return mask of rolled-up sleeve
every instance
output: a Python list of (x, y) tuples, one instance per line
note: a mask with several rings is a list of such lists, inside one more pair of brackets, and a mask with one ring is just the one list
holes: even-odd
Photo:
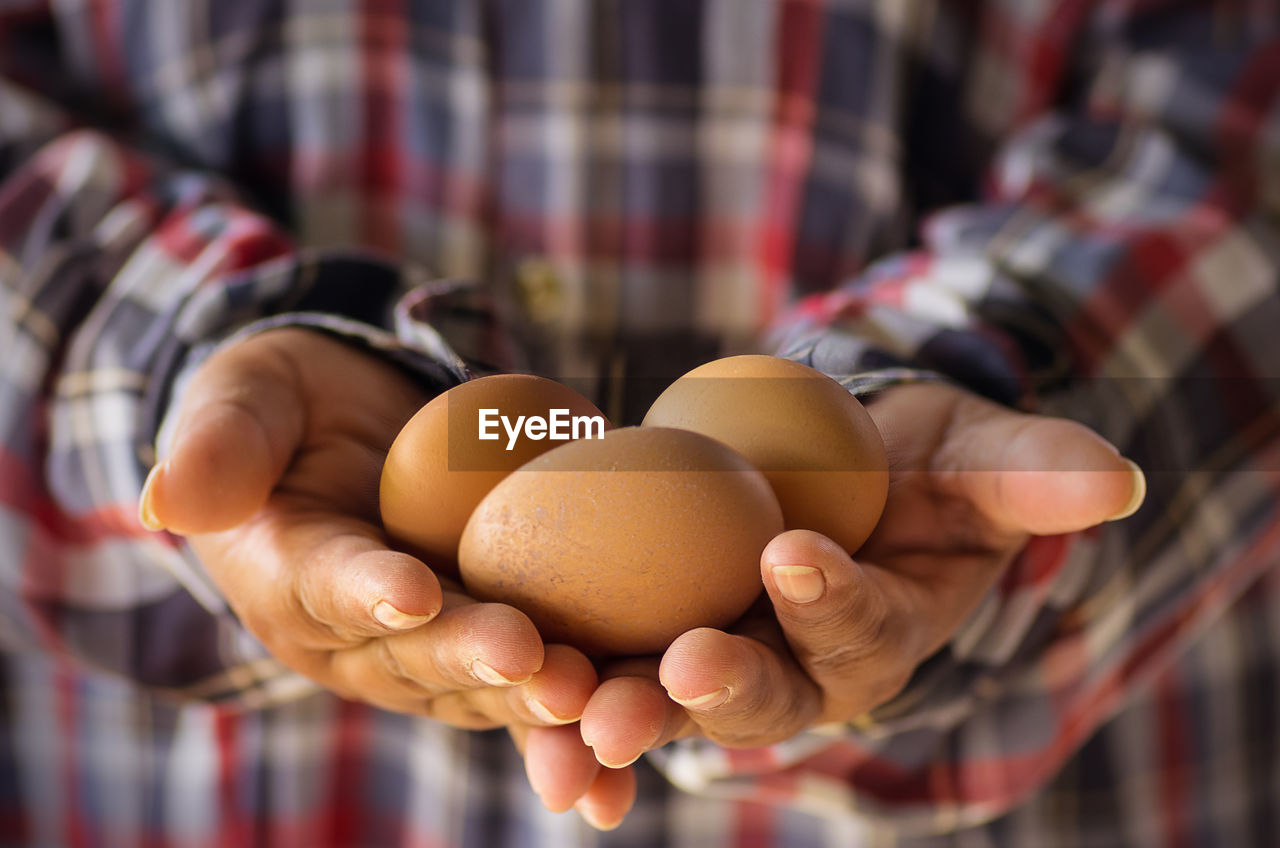
[(285, 233), (217, 176), (169, 166), (95, 130), (73, 127), (54, 107), (17, 85), (0, 78), (0, 398), (0, 526), (7, 554), (0, 564), (0, 643), (6, 651), (46, 652), (177, 696), (260, 704), (306, 692), (308, 684), (273, 661), (243, 629), (178, 538), (145, 530), (137, 520), (137, 499), (165, 416), (188, 374), (221, 342), (276, 325), (308, 326), (378, 350), (438, 390), (466, 378), (466, 368), (445, 342), (407, 310), (422, 313), (425, 272), (360, 253), (298, 253)]

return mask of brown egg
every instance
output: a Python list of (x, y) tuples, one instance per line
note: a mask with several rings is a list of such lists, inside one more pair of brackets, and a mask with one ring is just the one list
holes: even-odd
[(460, 550), (461, 579), (476, 598), (508, 602), (528, 614), (548, 641), (567, 642), (594, 656), (657, 654), (682, 632), (699, 626), (726, 627), (742, 615), (761, 591), (760, 556), (766, 544), (783, 529), (780, 508), (764, 477), (728, 447), (698, 434), (681, 430), (626, 428), (608, 432), (602, 440), (572, 442), (531, 461), (497, 485), (476, 509), (463, 534)]
[(865, 408), (838, 382), (805, 365), (772, 356), (745, 355), (721, 359), (696, 368), (672, 384), (651, 406), (642, 426), (685, 428), (707, 435), (729, 445), (765, 474), (779, 499), (788, 529), (810, 529), (828, 536), (853, 554), (873, 531), (884, 508), (888, 487), (888, 462), (882, 438)]
[[(380, 511), (385, 530), (398, 546), (420, 557), (434, 567), (456, 574), (457, 547), (464, 527), (476, 505), (512, 470), (567, 441), (552, 436), (583, 436), (587, 432), (586, 419), (597, 417), (601, 433), (611, 427), (596, 406), (571, 388), (548, 379), (524, 375), (500, 375), (481, 378), (457, 386), (431, 400), (405, 424), (388, 452), (380, 481)], [(538, 428), (534, 420), (546, 421), (547, 427)], [(480, 439), (483, 423), (485, 435), (496, 438)]]

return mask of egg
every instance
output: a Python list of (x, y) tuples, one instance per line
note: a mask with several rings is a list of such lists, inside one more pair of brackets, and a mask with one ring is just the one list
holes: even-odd
[(780, 502), (787, 529), (809, 529), (826, 535), (851, 554), (861, 547), (880, 519), (888, 492), (888, 463), (884, 444), (876, 426), (862, 404), (835, 380), (803, 364), (771, 356), (745, 355), (716, 360), (694, 369), (670, 385), (654, 402), (642, 422), (643, 427), (685, 428), (709, 436), (733, 448), (766, 476)]
[(404, 425), (388, 451), (380, 478), (379, 503), (383, 527), (396, 546), (416, 555), (435, 568), (455, 575), (458, 543), (470, 514), (490, 490), (514, 469), (574, 437), (601, 435), (611, 426), (595, 405), (568, 386), (540, 377), (525, 375), (496, 375), (473, 380), (450, 389), (428, 402)]
[(726, 627), (743, 615), (761, 591), (760, 558), (765, 545), (783, 529), (782, 511), (764, 476), (727, 446), (691, 431), (656, 428), (623, 428), (606, 433), (602, 439), (572, 442), (536, 458), (505, 478), (479, 504), (463, 532), (459, 554), (462, 581), (474, 598), (508, 603), (528, 614), (547, 641), (572, 644), (592, 656), (646, 655), (661, 652), (676, 636), (697, 626)]

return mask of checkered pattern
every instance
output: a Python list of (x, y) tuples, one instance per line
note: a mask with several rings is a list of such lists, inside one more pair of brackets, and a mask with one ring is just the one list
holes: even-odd
[[(17, 845), (722, 846), (1273, 846), (1280, 843), (1280, 333), (1280, 11), (1275, 2), (724, 0), (324, 0), (295, 5), (244, 0), (0, 0), (0, 753), (0, 843)], [(921, 668), (905, 692), (857, 727), (818, 730), (764, 750), (726, 750), (691, 740), (651, 754), (641, 766), (641, 800), (622, 829), (602, 836), (540, 808), (502, 735), (466, 733), (336, 700), (284, 671), (239, 626), (179, 540), (139, 527), (135, 502), (166, 412), (208, 350), (237, 334), (281, 324), (311, 325), (392, 357), (440, 388), (482, 371), (524, 366), (589, 388), (615, 420), (633, 421), (670, 378), (715, 355), (772, 344), (864, 393), (907, 379), (951, 379), (1003, 402), (1085, 421), (1148, 469), (1149, 501), (1134, 518), (1073, 536), (1035, 539), (954, 640)]]

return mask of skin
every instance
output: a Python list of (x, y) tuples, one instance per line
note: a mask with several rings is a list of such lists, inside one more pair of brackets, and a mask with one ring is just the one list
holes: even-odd
[(510, 606), (475, 602), (454, 582), (437, 576), (417, 558), (391, 550), (378, 522), (377, 491), (383, 458), (400, 427), (428, 398), (397, 369), (347, 344), (312, 331), (289, 329), (266, 332), (219, 352), (198, 371), (184, 395), (170, 453), (150, 473), (140, 506), (144, 524), (184, 535), (247, 628), (281, 661), (340, 695), (397, 711), (425, 715), (464, 728), (491, 728), (516, 723), (548, 726), (576, 720), (598, 680), (586, 656), (566, 646), (544, 646), (529, 618)]
[(766, 597), (732, 632), (697, 629), (680, 636), (662, 656), (616, 662), (598, 669), (572, 647), (543, 644), (530, 620), (511, 606), (477, 602), (414, 558), (390, 549), (377, 521), (377, 484), (383, 458), (400, 427), (428, 398), (395, 368), (342, 342), (308, 330), (287, 329), (263, 333), (221, 351), (202, 367), (183, 396), (172, 450), (149, 476), (139, 508), (145, 524), (184, 535), (245, 625), (283, 662), (342, 696), (468, 728), (506, 727), (523, 753), (532, 785), (550, 810), (575, 809), (597, 829), (617, 827), (635, 800), (634, 759), (676, 738), (699, 735), (733, 747), (778, 742), (814, 725), (855, 720), (900, 692), (919, 663), (946, 643), (1031, 536), (1077, 531), (1134, 511), (1144, 492), (1141, 474), (1095, 433), (1075, 422), (1017, 413), (941, 383), (901, 386), (882, 393), (868, 409), (886, 440), (891, 470), (890, 494), (881, 523), (854, 559), (820, 534), (796, 529), (774, 538), (761, 557)]

